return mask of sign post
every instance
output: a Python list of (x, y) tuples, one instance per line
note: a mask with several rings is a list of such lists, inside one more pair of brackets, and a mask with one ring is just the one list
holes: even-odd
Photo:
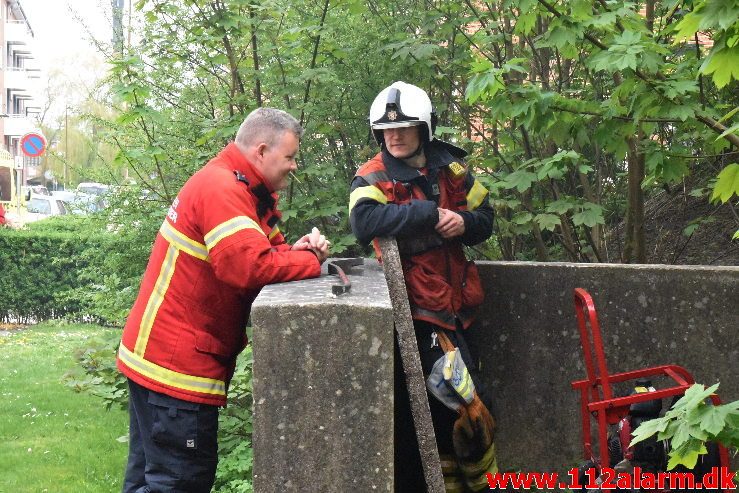
[[(21, 139), (20, 144), (20, 149), (23, 155), (29, 158), (37, 158), (41, 156), (45, 153), (47, 146), (47, 142), (44, 136), (39, 132), (26, 133)], [(19, 172), (18, 189), (18, 214), (20, 214), (20, 204), (21, 186), (24, 181), (25, 169), (25, 158), (21, 158), (21, 164)], [(18, 168), (18, 161), (16, 161), (16, 168)]]

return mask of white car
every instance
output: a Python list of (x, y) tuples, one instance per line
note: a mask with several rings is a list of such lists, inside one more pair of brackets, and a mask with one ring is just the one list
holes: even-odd
[(103, 195), (107, 193), (110, 189), (109, 185), (99, 183), (91, 182), (81, 182), (77, 187), (77, 192), (79, 192), (90, 195)]
[(98, 212), (104, 208), (104, 201), (102, 197), (77, 191), (56, 191), (52, 193), (52, 197), (62, 201), (66, 207), (68, 213), (83, 215), (87, 215), (91, 213)]
[(28, 201), (32, 197), (30, 196), (34, 194), (41, 195), (45, 195), (47, 196), (51, 194), (45, 186), (37, 185), (31, 185), (27, 186), (22, 186), (21, 189), (24, 200)]
[(32, 194), (26, 205), (27, 213), (21, 217), (22, 222), (26, 223), (40, 220), (51, 216), (64, 215), (68, 213), (65, 203), (61, 200), (52, 196)]
[(56, 199), (65, 202), (69, 202), (73, 201), (77, 193), (73, 191), (62, 190), (60, 191), (52, 191), (51, 196)]

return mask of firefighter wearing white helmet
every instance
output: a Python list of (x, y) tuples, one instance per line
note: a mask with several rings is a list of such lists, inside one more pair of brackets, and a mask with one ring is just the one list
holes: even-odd
[[(498, 472), (493, 441), (494, 421), (481, 399), (476, 360), (469, 351), (462, 333), (474, 326), (474, 309), (483, 302), (484, 295), (475, 266), (464, 257), (463, 245), (473, 245), (487, 239), (492, 234), (493, 214), (486, 188), (470, 173), (464, 161), (466, 151), (435, 138), (436, 116), (427, 93), (416, 86), (398, 81), (382, 90), (370, 106), (369, 123), (381, 151), (358, 170), (352, 182), (349, 207), (352, 230), (360, 243), (367, 244), (377, 237), (395, 237), (400, 251), (422, 366), (431, 391), (429, 401), (447, 491), (481, 491), (488, 488), (486, 472)], [(412, 457), (418, 458), (418, 451), (402, 447), (415, 443), (411, 413), (396, 415), (396, 488), (400, 491), (419, 491), (423, 482), (422, 468), (412, 466)], [(454, 367), (464, 377), (460, 380), (445, 378), (443, 367)], [(396, 387), (407, 396), (403, 378), (396, 378)], [(378, 258), (382, 255), (375, 241)]]
[(436, 126), (437, 117), (433, 109), (432, 104), (426, 92), (416, 86), (402, 82), (396, 82), (380, 92), (373, 102), (370, 111), (370, 124), (377, 143), (382, 145), (383, 139), (383, 134), (382, 130), (390, 128), (399, 128), (412, 126), (425, 125), (427, 135), (423, 136), (424, 141), (432, 141)]

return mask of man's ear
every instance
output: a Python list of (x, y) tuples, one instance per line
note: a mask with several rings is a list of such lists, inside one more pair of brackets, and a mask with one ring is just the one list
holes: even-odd
[(257, 156), (261, 158), (264, 157), (264, 154), (268, 147), (267, 143), (263, 143), (258, 144), (256, 148), (256, 152)]

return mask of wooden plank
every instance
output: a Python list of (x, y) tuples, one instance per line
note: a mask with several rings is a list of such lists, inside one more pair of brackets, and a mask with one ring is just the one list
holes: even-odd
[(379, 238), (383, 268), (392, 304), (397, 339), (401, 355), (410, 400), (411, 408), (428, 493), (445, 493), (444, 483), (429, 406), (426, 388), (416, 341), (415, 334), (398, 248), (394, 238)]

